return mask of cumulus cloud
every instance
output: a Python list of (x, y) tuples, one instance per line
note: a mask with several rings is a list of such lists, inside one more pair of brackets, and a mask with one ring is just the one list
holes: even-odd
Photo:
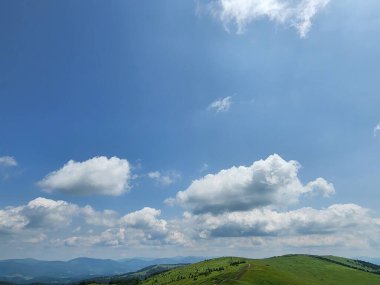
[(127, 160), (114, 157), (109, 158), (103, 156), (95, 157), (83, 162), (78, 162), (71, 160), (60, 169), (49, 174), (37, 184), (47, 192), (59, 191), (68, 194), (81, 195), (90, 195), (95, 194), (117, 196), (122, 194), (130, 189), (129, 182), (131, 176), (130, 169), (130, 165)]
[[(81, 224), (102, 227), (112, 227), (121, 225), (119, 214), (112, 210), (97, 211), (89, 205), (83, 207), (61, 200), (55, 200), (39, 197), (29, 202), (25, 205), (15, 206), (16, 207), (10, 206), (0, 210), (0, 233), (18, 233), (24, 230), (48, 230), (46, 231), (61, 229), (71, 225), (74, 219)], [(81, 227), (79, 226), (76, 231), (80, 231)]]
[(17, 208), (9, 207), (3, 210), (0, 210), (0, 234), (6, 234), (16, 232), (21, 229), (22, 229), (28, 224), (29, 220), (24, 215), (20, 214), (22, 208)]
[(300, 164), (294, 160), (286, 161), (275, 153), (264, 160), (255, 161), (251, 166), (244, 166), (234, 167), (223, 170), (216, 174), (209, 174), (198, 180), (193, 181), (189, 187), (183, 191), (179, 191), (174, 199), (168, 199), (167, 202), (181, 205), (192, 210), (195, 213), (218, 213), (234, 211), (241, 211), (264, 207), (281, 208), (298, 202), (301, 195), (306, 194), (315, 194), (319, 193), (324, 196), (328, 196), (335, 193), (334, 185), (321, 178), (309, 182), (305, 187), (298, 177), (298, 172), (300, 168)]
[(373, 133), (375, 138), (377, 136), (380, 131), (380, 123), (378, 123), (374, 128)]
[(335, 189), (333, 184), (326, 181), (325, 179), (321, 178), (317, 178), (317, 179), (308, 183), (305, 187), (305, 192), (310, 193), (313, 195), (320, 195), (324, 197), (328, 197), (335, 194)]
[(47, 228), (64, 227), (70, 224), (73, 216), (79, 213), (79, 208), (77, 205), (69, 203), (65, 201), (59, 200), (57, 201), (40, 197), (31, 201), (23, 208), (21, 213), (28, 218), (28, 222), (27, 227), (34, 228)]
[(33, 200), (25, 205), (14, 207), (10, 207), (0, 210), (0, 233), (16, 233), (23, 230), (44, 228), (48, 230), (64, 227), (70, 224), (73, 217), (79, 213), (79, 206), (61, 200), (57, 201), (43, 198), (40, 197)]
[(158, 183), (164, 186), (167, 186), (175, 183), (181, 176), (177, 171), (168, 171), (167, 173), (163, 174), (162, 173), (158, 171), (153, 171), (155, 172), (149, 172), (147, 175), (149, 178), (154, 180)]
[(313, 19), (322, 9), (326, 7), (330, 0), (213, 0), (209, 6), (213, 15), (217, 17), (224, 25), (229, 30), (231, 26), (235, 26), (238, 33), (243, 33), (248, 25), (252, 22), (265, 18), (276, 23), (294, 27), (302, 38), (306, 37), (311, 28)]
[(231, 96), (227, 96), (227, 97), (219, 99), (211, 103), (208, 107), (209, 110), (213, 110), (217, 112), (217, 113), (222, 112), (227, 112), (230, 108), (232, 103)]
[(18, 165), (17, 161), (13, 157), (9, 156), (2, 156), (4, 157), (0, 157), (0, 166), (3, 167), (14, 167)]
[(193, 181), (189, 187), (183, 191), (178, 192), (175, 198), (168, 201), (182, 206), (188, 209), (184, 214), (182, 220), (167, 222), (180, 224), (182, 235), (189, 237), (194, 242), (194, 246), (209, 248), (211, 243), (220, 247), (226, 246), (237, 249), (247, 247), (273, 248), (338, 247), (365, 248), (380, 244), (380, 222), (369, 209), (353, 204), (335, 204), (323, 209), (317, 209), (310, 207), (289, 210), (288, 207), (298, 202), (301, 197), (305, 195), (312, 197), (317, 195), (325, 197), (335, 194), (335, 189), (333, 184), (320, 177), (305, 184), (301, 182), (298, 175), (301, 165), (295, 160), (286, 161), (278, 155), (274, 154), (263, 160), (256, 161), (250, 166), (231, 167), (214, 174), (209, 174), (200, 179)]
[(153, 239), (158, 237), (162, 237), (166, 235), (168, 231), (167, 225), (167, 221), (157, 218), (161, 215), (161, 211), (153, 208), (148, 207), (144, 207), (143, 209), (128, 214), (124, 216), (120, 219), (120, 224), (129, 227), (137, 229), (142, 230), (148, 239)]
[(113, 227), (105, 230), (100, 233), (91, 233), (84, 235), (74, 236), (63, 239), (57, 243), (70, 246), (106, 246), (139, 245), (180, 244), (185, 242), (186, 239), (175, 223), (170, 223), (164, 219), (160, 219), (161, 211), (150, 207), (144, 207), (143, 209), (129, 213), (112, 222)]

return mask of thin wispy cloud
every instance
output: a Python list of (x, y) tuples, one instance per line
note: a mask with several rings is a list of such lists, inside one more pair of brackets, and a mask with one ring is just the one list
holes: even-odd
[(227, 97), (219, 99), (213, 102), (208, 106), (208, 110), (212, 110), (218, 113), (223, 112), (227, 112), (230, 108), (232, 103), (231, 96), (227, 96)]
[(0, 179), (3, 180), (8, 180), (14, 173), (13, 169), (14, 170), (18, 165), (18, 163), (14, 157), (8, 156), (4, 156), (0, 157)]
[(380, 132), (380, 123), (378, 123), (374, 128), (373, 133), (374, 137), (378, 137), (377, 136)]
[(203, 172), (209, 169), (209, 165), (207, 163), (203, 163), (203, 164), (199, 171), (202, 172)]
[(158, 171), (149, 172), (147, 175), (150, 179), (152, 179), (161, 185), (166, 186), (173, 184), (179, 179), (180, 179), (181, 176), (179, 172), (172, 170), (174, 171), (168, 171), (168, 172), (164, 174)]
[(4, 157), (0, 157), (0, 166), (3, 167), (14, 167), (18, 165), (18, 164), (15, 158), (14, 158), (10, 156), (2, 156)]
[(294, 27), (298, 32), (301, 38), (306, 37), (311, 28), (313, 19), (322, 9), (326, 7), (330, 0), (216, 0), (211, 2), (209, 7), (213, 15), (220, 20), (228, 31), (235, 29), (237, 33), (244, 33), (248, 25), (253, 22), (265, 18), (273, 22), (287, 26)]

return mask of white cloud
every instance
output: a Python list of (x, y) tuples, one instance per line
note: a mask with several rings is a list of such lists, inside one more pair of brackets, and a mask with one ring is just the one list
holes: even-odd
[(87, 224), (98, 226), (112, 227), (118, 224), (118, 215), (116, 211), (105, 209), (107, 210), (102, 211), (98, 211), (94, 210), (91, 206), (88, 205), (82, 208), (82, 214)]
[(99, 157), (95, 157), (83, 162), (76, 162), (71, 160), (60, 169), (49, 174), (37, 184), (47, 192), (59, 191), (68, 194), (83, 195), (90, 195), (95, 194), (117, 196), (122, 194), (129, 190), (130, 187), (128, 183), (131, 175), (130, 170), (130, 166), (127, 160), (114, 157), (109, 158), (103, 156)]
[(59, 241), (58, 244), (61, 244), (71, 246), (114, 246), (131, 245), (135, 246), (148, 245), (177, 244), (181, 244), (186, 242), (186, 238), (179, 230), (177, 226), (163, 219), (160, 219), (161, 211), (150, 207), (146, 207), (142, 209), (125, 215), (111, 224), (114, 228), (109, 228), (100, 233), (92, 232), (86, 235), (68, 237)]
[[(0, 210), (0, 233), (19, 233), (22, 231), (34, 231), (32, 230), (45, 231), (56, 230), (68, 227), (73, 222), (74, 218), (79, 224), (104, 227), (111, 227), (118, 226), (120, 222), (118, 213), (112, 210), (97, 211), (88, 205), (81, 207), (75, 204), (60, 200), (53, 200), (39, 197), (24, 205), (14, 207), (10, 206)], [(81, 226), (77, 226), (74, 231), (80, 231)]]
[(301, 37), (306, 37), (312, 25), (312, 21), (316, 14), (322, 10), (331, 0), (213, 0), (210, 5), (211, 12), (218, 18), (219, 18), (228, 30), (231, 25), (235, 25), (238, 33), (243, 33), (248, 25), (252, 22), (265, 18), (276, 23), (294, 27), (298, 32)]
[(276, 248), (282, 250), (286, 249), (319, 248), (335, 249), (340, 248), (370, 248), (380, 245), (380, 223), (370, 210), (354, 204), (336, 204), (323, 209), (316, 209), (308, 207), (287, 211), (286, 207), (298, 202), (303, 195), (312, 196), (318, 195), (327, 197), (336, 193), (333, 185), (322, 178), (318, 178), (308, 183), (303, 184), (298, 177), (298, 172), (301, 167), (297, 161), (286, 161), (278, 155), (274, 154), (263, 160), (256, 161), (250, 166), (233, 167), (214, 174), (209, 174), (198, 180), (193, 181), (186, 190), (178, 192), (175, 198), (170, 201), (187, 208), (191, 212), (185, 212), (182, 219), (177, 221), (168, 221), (169, 225), (175, 224), (180, 225), (181, 233), (191, 241), (186, 242), (196, 248), (230, 248), (234, 250), (253, 247), (267, 250)]
[(45, 234), (41, 233), (38, 233), (25, 239), (25, 241), (26, 243), (37, 244), (45, 240), (46, 240), (47, 236)]
[(324, 197), (328, 197), (335, 194), (335, 189), (332, 183), (327, 182), (325, 179), (321, 178), (317, 178), (317, 179), (308, 183), (305, 187), (306, 192), (310, 193), (313, 195), (320, 195)]
[(5, 167), (14, 167), (18, 165), (17, 161), (13, 157), (9, 156), (2, 156), (4, 157), (0, 157), (0, 166)]
[(25, 216), (20, 213), (22, 209), (23, 208), (15, 207), (17, 208), (11, 207), (9, 207), (3, 210), (0, 210), (0, 234), (17, 232), (19, 230), (24, 228), (29, 222), (29, 220)]
[(161, 215), (161, 211), (150, 207), (146, 207), (140, 210), (130, 213), (124, 216), (120, 220), (120, 224), (125, 226), (137, 229), (142, 230), (148, 239), (152, 239), (160, 237), (164, 237), (168, 232), (167, 225), (167, 221), (157, 218)]
[(56, 201), (39, 197), (25, 205), (14, 207), (10, 207), (0, 210), (0, 233), (8, 233), (10, 234), (20, 232), (21, 230), (38, 229), (45, 229), (50, 230), (65, 227), (69, 225), (73, 217), (79, 213), (79, 206), (60, 200)]
[(177, 171), (168, 171), (167, 173), (163, 174), (158, 171), (153, 171), (155, 172), (149, 172), (147, 175), (149, 178), (154, 180), (158, 183), (162, 185), (167, 186), (175, 183), (181, 176)]
[(303, 253), (302, 248), (313, 248), (321, 254), (324, 247), (330, 254), (340, 248), (345, 248), (344, 251), (357, 249), (362, 250), (366, 248), (375, 248), (380, 245), (380, 225), (369, 209), (353, 204), (336, 204), (324, 209), (303, 208), (284, 212), (268, 209), (255, 209), (247, 211), (229, 212), (218, 214), (207, 213), (194, 215), (186, 212), (181, 223), (184, 235), (192, 239), (195, 248), (204, 247), (209, 250), (223, 248), (224, 254), (228, 248), (232, 248), (235, 252), (245, 248), (250, 249), (255, 248), (255, 251), (262, 250), (267, 254), (269, 249), (272, 256), (277, 248), (281, 253), (298, 250)]
[(380, 131), (380, 123), (378, 123), (374, 128), (373, 133), (375, 138), (377, 136)]
[(49, 228), (64, 227), (70, 224), (73, 216), (79, 214), (79, 208), (77, 205), (73, 204), (60, 200), (56, 201), (40, 197), (29, 202), (26, 207), (23, 208), (22, 213), (24, 215), (28, 218), (29, 221), (27, 227), (34, 228)]
[(216, 174), (209, 174), (198, 180), (193, 181), (186, 190), (178, 192), (175, 199), (167, 199), (168, 203), (175, 203), (190, 209), (195, 213), (218, 213), (232, 211), (241, 211), (264, 207), (280, 208), (297, 203), (301, 195), (308, 193), (322, 194), (324, 196), (328, 196), (335, 193), (334, 186), (323, 179), (319, 178), (314, 181), (309, 182), (305, 187), (298, 178), (299, 163), (295, 161), (286, 161), (275, 153), (264, 160), (255, 161), (251, 166), (244, 166), (234, 167), (221, 171)]
[(294, 236), (317, 235), (341, 234), (345, 232), (350, 232), (375, 226), (375, 219), (371, 217), (370, 211), (355, 204), (337, 204), (321, 210), (317, 210), (312, 208), (302, 208), (297, 210), (285, 212), (280, 212), (267, 209), (256, 209), (248, 211), (225, 213), (219, 215), (205, 214), (192, 216), (188, 216), (188, 219), (194, 219), (194, 224), (199, 235), (204, 238), (217, 237), (249, 237), (272, 236)]
[(208, 108), (209, 110), (213, 110), (217, 112), (217, 113), (222, 112), (227, 112), (230, 108), (232, 103), (231, 96), (227, 96), (229, 97), (222, 98), (215, 101), (210, 104)]

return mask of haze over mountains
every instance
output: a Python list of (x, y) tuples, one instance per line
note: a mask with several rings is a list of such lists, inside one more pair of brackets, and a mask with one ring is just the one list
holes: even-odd
[(205, 259), (200, 257), (184, 257), (162, 258), (128, 258), (120, 260), (85, 258), (81, 257), (67, 261), (44, 261), (33, 259), (9, 259), (0, 261), (0, 281), (4, 281), (20, 283), (47, 282), (71, 282), (98, 276), (107, 276), (121, 274), (128, 272), (133, 272), (148, 266), (158, 264), (172, 264), (193, 263)]

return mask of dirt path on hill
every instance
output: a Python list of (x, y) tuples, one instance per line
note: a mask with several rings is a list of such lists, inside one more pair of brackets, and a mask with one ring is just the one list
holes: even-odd
[[(252, 266), (253, 265), (249, 264), (246, 266), (236, 274), (235, 278), (232, 279), (233, 280), (239, 280)], [(217, 283), (212, 284), (214, 285), (218, 285), (230, 280), (232, 280), (230, 279), (224, 279)]]
[(251, 268), (251, 264), (249, 264), (246, 266), (239, 272), (238, 273), (235, 277), (235, 278), (233, 279), (238, 280), (245, 274), (247, 270)]

